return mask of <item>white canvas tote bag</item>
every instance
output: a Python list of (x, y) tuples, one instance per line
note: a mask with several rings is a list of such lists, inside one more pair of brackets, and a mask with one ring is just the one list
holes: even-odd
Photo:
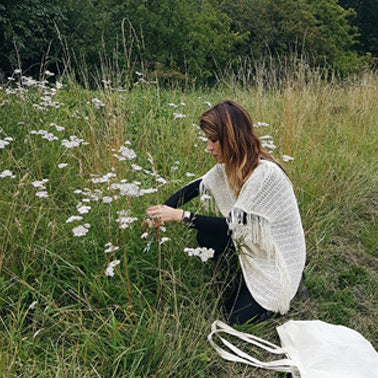
[[(378, 354), (369, 341), (356, 331), (344, 326), (330, 324), (319, 320), (305, 321), (297, 321), (291, 320), (276, 328), (283, 347), (281, 347), (250, 334), (238, 331), (218, 320), (213, 323), (211, 332), (208, 336), (208, 340), (222, 358), (234, 362), (240, 362), (255, 367), (290, 373), (295, 377), (308, 378), (378, 378)], [(283, 358), (267, 362), (261, 361), (244, 352), (223, 337), (222, 334), (232, 335), (248, 343), (266, 350), (276, 355), (283, 355)], [(213, 339), (215, 335), (228, 350), (217, 345)]]

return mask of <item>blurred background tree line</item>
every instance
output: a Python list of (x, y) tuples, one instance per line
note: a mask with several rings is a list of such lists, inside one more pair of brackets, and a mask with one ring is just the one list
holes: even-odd
[(306, 64), (334, 69), (344, 75), (364, 69), (378, 54), (378, 0), (145, 0), (0, 0), (0, 74), (4, 79), (15, 69), (21, 69), (24, 74), (35, 75), (47, 69), (60, 75), (67, 66), (79, 75), (84, 69), (88, 78), (103, 71), (104, 66), (113, 67), (124, 76), (123, 80), (131, 79), (138, 70), (145, 75), (152, 72), (160, 77), (177, 77), (202, 83), (214, 80), (214, 73), (224, 70), (236, 70), (247, 58), (251, 64), (267, 60), (281, 61), (286, 57), (306, 58)]

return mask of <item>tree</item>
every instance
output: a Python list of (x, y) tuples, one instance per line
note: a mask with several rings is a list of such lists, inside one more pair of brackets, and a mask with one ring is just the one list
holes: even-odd
[(55, 27), (56, 23), (65, 23), (65, 17), (58, 0), (52, 0), (48, 2), (41, 0), (4, 0), (0, 6), (0, 64), (1, 70), (7, 72), (16, 67), (31, 70), (38, 71), (43, 60), (47, 63), (52, 61), (56, 58), (57, 38)]
[(356, 47), (360, 54), (364, 54), (370, 52), (374, 57), (378, 57), (378, 0), (339, 0), (340, 5), (345, 9), (352, 9), (356, 12), (356, 16), (351, 19), (351, 24), (359, 28), (358, 29), (361, 36), (358, 37), (359, 43)]

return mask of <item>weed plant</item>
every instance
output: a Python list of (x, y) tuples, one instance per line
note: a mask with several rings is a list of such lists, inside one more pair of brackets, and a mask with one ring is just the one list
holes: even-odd
[[(206, 338), (214, 319), (223, 319), (221, 308), (222, 298), (215, 286), (217, 279), (211, 261), (204, 263), (197, 257), (190, 257), (183, 251), (185, 247), (196, 247), (195, 233), (180, 224), (168, 224), (159, 232), (143, 229), (144, 210), (152, 204), (161, 203), (182, 186), (205, 173), (214, 163), (205, 150), (205, 143), (196, 123), (200, 114), (216, 103), (229, 98), (240, 103), (251, 113), (263, 143), (283, 165), (293, 183), (299, 204), (307, 241), (306, 283), (311, 297), (306, 301), (295, 299), (288, 314), (257, 325), (245, 325), (238, 328), (279, 344), (274, 328), (289, 319), (319, 319), (352, 327), (361, 333), (377, 347), (376, 321), (377, 317), (377, 217), (377, 77), (371, 74), (343, 83), (323, 78), (315, 72), (302, 76), (297, 72), (291, 80), (266, 86), (263, 79), (250, 88), (234, 77), (224, 78), (218, 87), (182, 90), (161, 88), (156, 81), (139, 80), (132, 88), (125, 89), (108, 81), (100, 82), (96, 91), (79, 86), (69, 77), (38, 82), (15, 73), (14, 80), (0, 89), (0, 354), (0, 376), (8, 377), (247, 377), (280, 375), (225, 362), (212, 350)], [(206, 204), (197, 199), (185, 207), (190, 211), (206, 212)], [(254, 351), (258, 357), (267, 358)]]

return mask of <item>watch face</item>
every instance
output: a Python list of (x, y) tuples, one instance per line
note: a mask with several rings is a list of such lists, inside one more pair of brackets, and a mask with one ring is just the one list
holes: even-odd
[(183, 215), (182, 222), (186, 225), (190, 225), (191, 223), (191, 213), (189, 211), (185, 211)]

